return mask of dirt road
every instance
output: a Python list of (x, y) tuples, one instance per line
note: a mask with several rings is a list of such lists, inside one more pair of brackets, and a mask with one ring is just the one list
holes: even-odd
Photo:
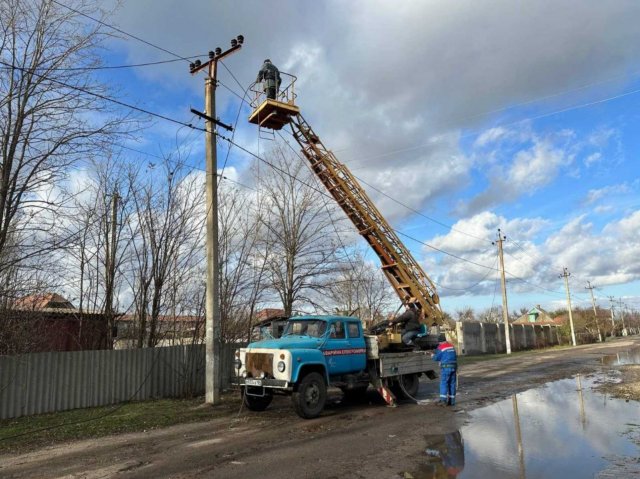
[[(460, 369), (459, 411), (452, 411), (434, 406), (407, 403), (395, 408), (386, 408), (371, 391), (370, 404), (340, 404), (340, 394), (333, 395), (331, 403), (321, 418), (309, 421), (299, 419), (292, 411), (288, 398), (277, 398), (265, 413), (234, 411), (227, 417), (204, 423), (182, 425), (161, 430), (116, 436), (55, 446), (16, 456), (0, 456), (0, 478), (59, 478), (154, 477), (186, 478), (205, 477), (228, 478), (398, 478), (413, 467), (417, 452), (424, 448), (424, 437), (428, 434), (443, 434), (457, 429), (464, 423), (467, 411), (549, 381), (610, 368), (599, 361), (602, 356), (640, 347), (640, 338), (625, 338), (601, 344), (549, 351), (538, 351), (466, 365)], [(435, 398), (437, 386), (436, 381), (422, 380), (419, 398)]]

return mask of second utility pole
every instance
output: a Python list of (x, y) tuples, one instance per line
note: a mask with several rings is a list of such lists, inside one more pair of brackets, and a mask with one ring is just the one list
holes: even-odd
[(568, 311), (569, 311), (569, 316), (571, 332), (572, 340), (572, 345), (576, 347), (576, 340), (573, 320), (572, 317), (572, 312), (570, 296), (568, 278), (570, 274), (565, 266), (563, 269), (563, 273), (559, 276), (564, 278), (566, 291)]
[(500, 228), (498, 231), (498, 237), (497, 242), (499, 255), (501, 276), (503, 311), (503, 318), (505, 331), (506, 353), (511, 355), (510, 332), (508, 318), (508, 312), (506, 288), (506, 284), (504, 264), (502, 242), (506, 240), (506, 236), (502, 236)]
[(596, 326), (599, 338), (599, 342), (603, 342), (603, 337), (600, 330), (597, 315), (596, 305), (594, 296), (593, 291), (594, 287), (590, 285), (592, 284), (588, 281), (587, 280), (588, 286), (584, 288), (590, 290), (593, 309)]
[(208, 75), (205, 80), (205, 110), (204, 116), (206, 120), (205, 135), (206, 159), (206, 205), (207, 209), (206, 218), (207, 222), (206, 231), (207, 282), (206, 287), (205, 380), (205, 402), (213, 405), (220, 401), (220, 394), (222, 385), (220, 368), (221, 364), (221, 332), (219, 302), (219, 290), (218, 231), (217, 170), (217, 154), (215, 125), (220, 123), (216, 120), (215, 101), (215, 93), (217, 78), (217, 62), (241, 48), (244, 38), (239, 36), (231, 41), (232, 47), (224, 52), (219, 48), (209, 52), (209, 61), (203, 64), (199, 60), (189, 66), (192, 75), (207, 68)]

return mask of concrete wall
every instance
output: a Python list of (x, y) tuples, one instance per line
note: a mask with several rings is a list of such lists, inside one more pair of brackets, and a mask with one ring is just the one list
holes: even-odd
[[(504, 325), (492, 323), (468, 322), (458, 322), (455, 327), (458, 340), (458, 353), (464, 355), (493, 354), (506, 352), (506, 344), (504, 330)], [(512, 351), (524, 350), (547, 347), (559, 344), (559, 336), (557, 326), (528, 324), (524, 325), (512, 325), (510, 327), (510, 342)]]

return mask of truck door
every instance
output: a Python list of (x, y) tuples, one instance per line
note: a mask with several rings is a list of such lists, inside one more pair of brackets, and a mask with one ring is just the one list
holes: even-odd
[(329, 329), (329, 336), (322, 349), (330, 375), (347, 373), (352, 371), (351, 358), (351, 349), (349, 341), (346, 334), (345, 326), (343, 321), (335, 321), (330, 324)]
[(366, 366), (366, 346), (361, 323), (359, 322), (347, 322), (347, 339), (352, 352), (351, 356), (351, 367), (353, 372), (364, 370)]

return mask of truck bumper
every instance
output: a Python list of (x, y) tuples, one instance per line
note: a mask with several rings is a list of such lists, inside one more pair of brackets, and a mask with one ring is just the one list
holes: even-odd
[(231, 382), (232, 385), (237, 386), (257, 387), (261, 387), (281, 389), (287, 389), (289, 386), (289, 382), (285, 380), (269, 379), (242, 378), (236, 378), (234, 377)]

